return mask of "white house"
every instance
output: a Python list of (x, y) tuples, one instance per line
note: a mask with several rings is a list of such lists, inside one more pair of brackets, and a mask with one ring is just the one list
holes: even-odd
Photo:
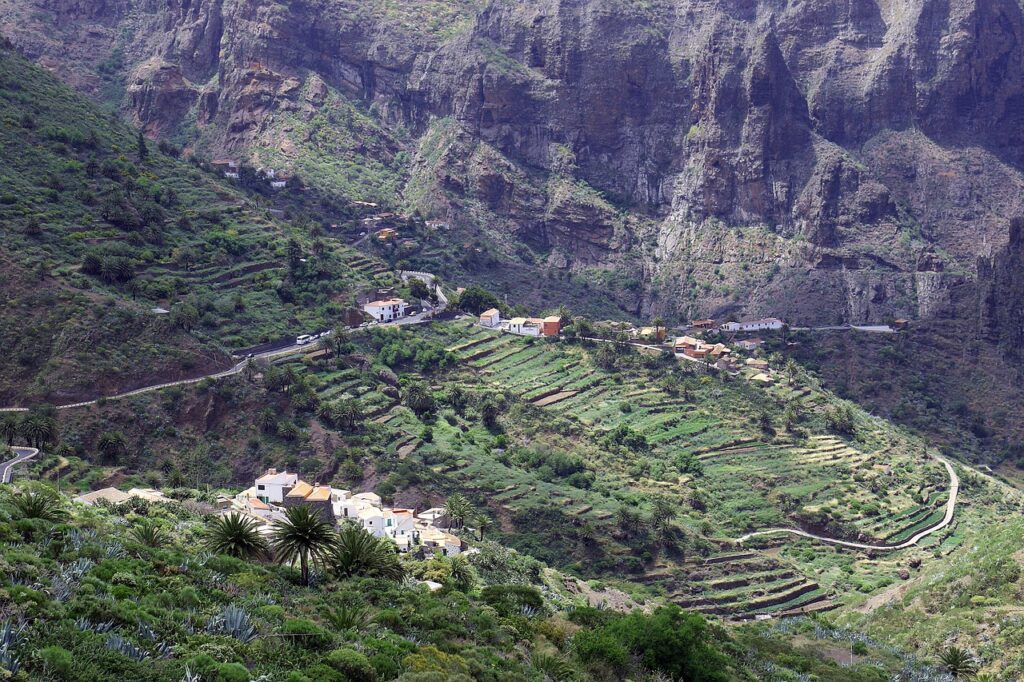
[(529, 318), (517, 317), (509, 320), (504, 328), (510, 333), (525, 336), (537, 337), (541, 336), (544, 321), (536, 318)]
[(482, 327), (493, 328), (500, 326), (501, 322), (500, 312), (496, 309), (492, 308), (483, 312), (480, 316), (479, 323)]
[(285, 471), (279, 472), (273, 468), (268, 470), (266, 474), (255, 480), (256, 497), (265, 503), (282, 505), (287, 491), (294, 487), (298, 481), (298, 475)]
[(780, 319), (772, 317), (773, 318), (765, 318), (757, 320), (742, 322), (727, 322), (721, 326), (721, 330), (732, 332), (746, 332), (766, 330), (779, 330), (783, 328), (784, 322)]
[(408, 305), (402, 298), (392, 298), (391, 299), (371, 301), (363, 305), (363, 310), (372, 317), (376, 322), (390, 322), (405, 316)]

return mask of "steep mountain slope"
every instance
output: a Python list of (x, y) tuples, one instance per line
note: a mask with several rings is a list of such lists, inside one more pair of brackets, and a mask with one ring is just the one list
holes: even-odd
[[(375, 490), (393, 504), (420, 509), (436, 506), (455, 491), (466, 495), (485, 519), (473, 516), (467, 535), (484, 535), (578, 576), (608, 582), (647, 604), (665, 600), (723, 621), (814, 612), (828, 620), (853, 620), (876, 633), (878, 649), (931, 659), (947, 639), (971, 648), (996, 669), (1018, 657), (1019, 644), (1009, 642), (1001, 653), (982, 648), (981, 632), (959, 628), (959, 613), (929, 606), (915, 629), (928, 637), (907, 638), (892, 629), (900, 615), (875, 608), (903, 590), (917, 590), (926, 579), (960, 567), (1024, 507), (1020, 492), (976, 470), (955, 464), (960, 483), (953, 521), (908, 547), (891, 551), (849, 547), (781, 534), (733, 540), (763, 528), (794, 527), (831, 538), (874, 545), (897, 545), (942, 521), (952, 492), (949, 474), (919, 440), (860, 410), (851, 409), (845, 426), (836, 418), (845, 407), (801, 370), (766, 387), (750, 376), (707, 375), (696, 365), (595, 344), (535, 342), (474, 327), (463, 320), (417, 327), (354, 332), (336, 355), (282, 357), (257, 375), (139, 396), (59, 414), (59, 439), (33, 467), (32, 474), (74, 490), (116, 485), (241, 487), (267, 467), (286, 467), (314, 480), (351, 490)], [(970, 618), (987, 624), (1000, 616), (972, 602)], [(120, 431), (125, 448), (113, 453), (102, 443)]]
[[(390, 2), (215, 0), (165, 4), (124, 0), (104, 3), (3, 2), (3, 30), (25, 51), (84, 88), (122, 106), (153, 134), (174, 137), (209, 152), (230, 151), (257, 161), (302, 169), (313, 181), (360, 198), (379, 198), (446, 218), (473, 234), (490, 234), (496, 254), (515, 259), (517, 243), (528, 245), (534, 268), (568, 270), (604, 284), (627, 310), (683, 315), (736, 310), (780, 314), (803, 322), (878, 321), (888, 316), (935, 317), (956, 308), (950, 290), (977, 277), (976, 260), (1007, 245), (1009, 217), (1021, 212), (1024, 20), (1016, 0), (890, 3), (873, 1), (724, 3), (537, 0), (530, 2)], [(593, 269), (628, 273), (627, 282)]]
[(232, 365), (226, 351), (310, 329), (337, 325), (355, 287), (366, 285), (376, 269), (359, 270), (349, 263), (369, 261), (329, 237), (314, 238), (312, 233), (270, 217), (254, 198), (214, 174), (177, 159), (173, 147), (139, 141), (138, 134), (5, 46), (0, 50), (0, 226), (3, 307), (0, 311), (0, 400), (5, 405), (29, 404), (43, 398), (57, 403), (204, 373)]

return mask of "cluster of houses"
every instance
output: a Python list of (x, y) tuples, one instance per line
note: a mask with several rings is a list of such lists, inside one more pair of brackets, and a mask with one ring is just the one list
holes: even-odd
[(558, 337), (561, 332), (561, 318), (557, 316), (550, 316), (543, 318), (516, 317), (503, 321), (499, 310), (493, 308), (483, 312), (479, 317), (479, 325), (486, 328), (499, 329), (505, 332), (522, 336), (537, 337)]
[[(225, 178), (236, 180), (240, 178), (240, 162), (234, 159), (216, 159), (210, 162), (211, 167), (216, 171), (221, 172)], [(285, 173), (280, 173), (272, 168), (265, 168), (261, 167), (256, 169), (256, 173), (263, 175), (272, 189), (284, 189), (292, 176)]]
[(269, 469), (264, 475), (256, 479), (253, 486), (239, 493), (233, 498), (221, 498), (222, 510), (242, 513), (256, 520), (262, 533), (271, 533), (274, 521), (285, 518), (285, 509), (297, 506), (307, 506), (330, 524), (354, 523), (375, 537), (388, 539), (396, 545), (399, 551), (407, 552), (419, 547), (438, 555), (453, 556), (463, 552), (463, 544), (461, 539), (442, 528), (446, 516), (443, 508), (433, 508), (417, 513), (413, 509), (384, 507), (379, 496), (371, 492), (356, 493), (317, 483), (309, 484), (294, 473)]

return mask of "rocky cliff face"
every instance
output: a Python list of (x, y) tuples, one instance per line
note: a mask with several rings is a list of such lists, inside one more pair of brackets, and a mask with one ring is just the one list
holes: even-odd
[[(523, 241), (546, 255), (552, 268), (632, 267), (643, 284), (633, 303), (636, 311), (689, 315), (738, 311), (783, 314), (803, 322), (946, 316), (956, 304), (951, 290), (978, 278), (977, 260), (1008, 247), (1008, 216), (1021, 214), (1024, 160), (1024, 14), (1018, 0), (807, 0), (653, 0), (492, 0), (479, 10), (470, 2), (449, 1), (261, 0), (0, 0), (0, 28), (25, 51), (94, 93), (114, 55), (124, 78), (123, 107), (153, 135), (179, 136), (208, 150), (299, 164), (324, 138), (295, 124), (315, 122), (327, 112), (327, 125), (342, 128), (333, 112), (339, 97), (372, 117), (376, 139), (344, 148), (366, 160), (381, 157), (407, 182), (406, 202)], [(409, 167), (390, 164), (400, 149), (414, 157)], [(432, 139), (444, 120), (444, 150)]]
[(1015, 218), (1011, 223), (1008, 243), (1005, 248), (991, 258), (982, 258), (979, 263), (978, 301), (979, 305), (979, 325), (987, 339), (998, 342), (1011, 354), (1020, 357), (1024, 348), (1024, 218)]

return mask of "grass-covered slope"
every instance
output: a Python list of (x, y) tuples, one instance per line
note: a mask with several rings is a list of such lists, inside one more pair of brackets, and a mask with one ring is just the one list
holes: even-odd
[[(685, 679), (698, 681), (759, 680), (766, 669), (796, 680), (797, 671), (813, 671), (819, 680), (879, 680), (882, 668), (865, 664), (849, 669), (816, 658), (813, 651), (795, 652), (769, 633), (745, 631), (738, 638), (674, 607), (624, 613), (587, 606), (587, 600), (567, 589), (572, 582), (530, 559), (488, 542), (469, 560), (406, 556), (399, 559), (407, 581), (377, 578), (363, 569), (343, 578), (329, 567), (314, 569), (312, 587), (301, 586), (296, 568), (263, 560), (234, 558), (203, 549), (211, 519), (207, 495), (179, 490), (180, 502), (158, 503), (130, 501), (114, 507), (82, 507), (38, 488), (0, 490), (0, 607), (0, 675), (12, 680), (103, 680), (245, 682), (255, 679), (294, 682), (452, 681), (635, 680)], [(440, 582), (441, 590), (433, 593), (420, 580)]]
[[(224, 179), (176, 158), (173, 148), (140, 139), (137, 133), (7, 48), (0, 48), (0, 257), (0, 294), (6, 302), (0, 311), (0, 396), (5, 404), (43, 397), (56, 401), (149, 383), (155, 377), (174, 378), (225, 364), (224, 351), (308, 329), (333, 325), (351, 302), (352, 289), (380, 276), (370, 261), (306, 225), (289, 225), (271, 217), (255, 200)], [(167, 316), (150, 311), (156, 306), (171, 311)]]

